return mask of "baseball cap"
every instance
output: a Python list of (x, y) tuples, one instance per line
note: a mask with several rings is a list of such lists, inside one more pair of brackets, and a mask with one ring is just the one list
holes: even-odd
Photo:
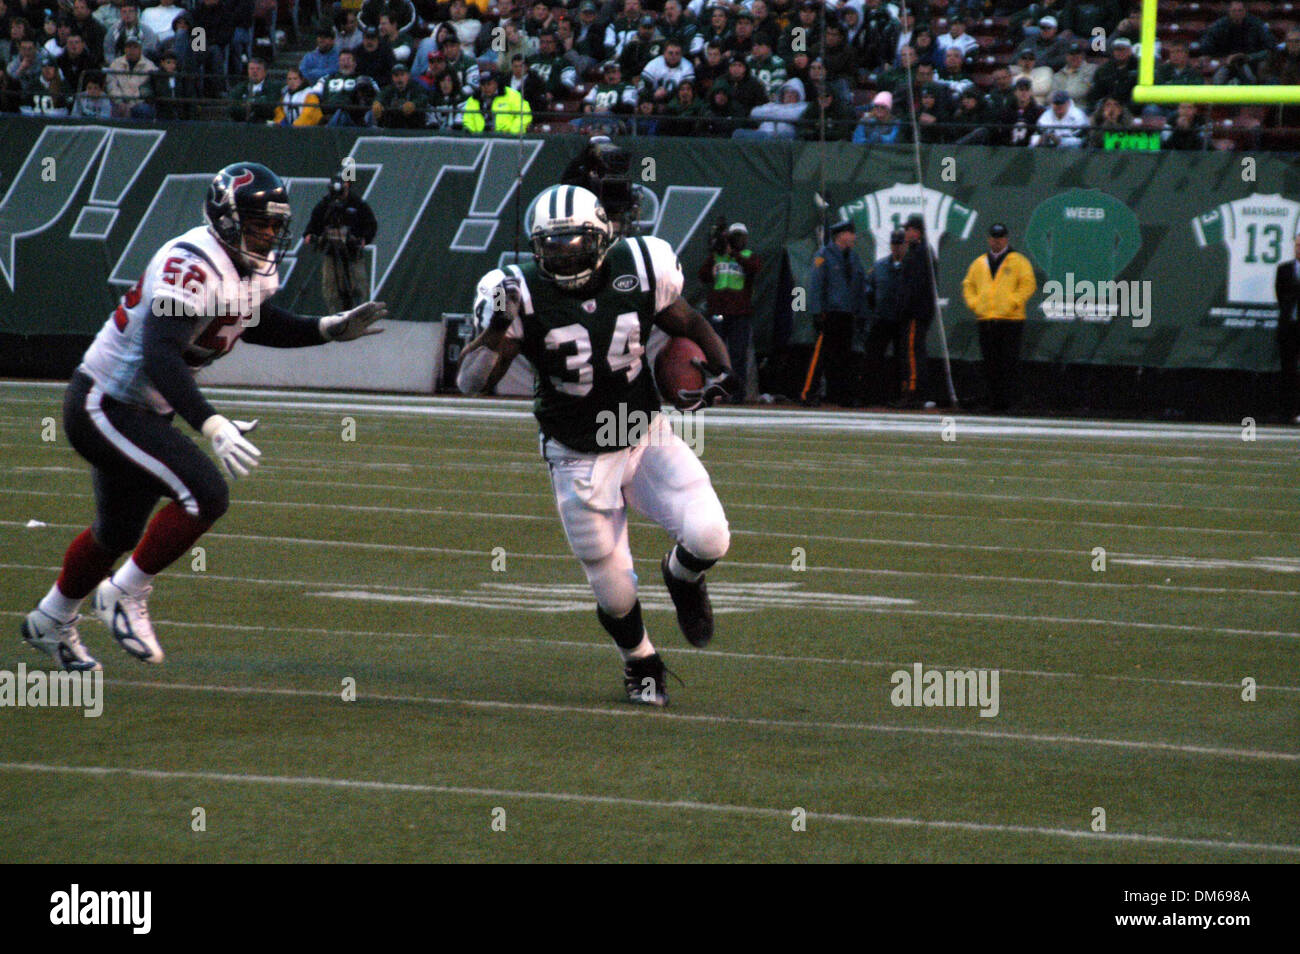
[(731, 225), (728, 230), (728, 233), (737, 233), (748, 234), (748, 229), (743, 223), (737, 222)]
[(363, 38), (379, 38), (379, 32), (377, 28), (373, 27), (366, 27), (362, 32)]
[(856, 233), (856, 228), (853, 222), (848, 219), (842, 219), (831, 225), (830, 230), (830, 234), (834, 236), (846, 231), (852, 233)]
[(393, 65), (393, 66), (390, 72), (393, 74), (404, 73), (410, 72), (408, 68), (404, 63), (398, 62)]
[(604, 62), (601, 66), (601, 72), (607, 72), (613, 70), (617, 70), (621, 69), (620, 64), (615, 60), (610, 59)]
[(1009, 231), (1004, 223), (994, 223), (990, 228), (988, 233), (990, 237), (1004, 237), (1008, 235)]
[(906, 240), (904, 230), (900, 229), (894, 229), (890, 235), (890, 244), (903, 244)]
[(1132, 48), (1132, 42), (1128, 39), (1124, 37), (1119, 37), (1112, 42), (1112, 49), (1121, 47)]
[(883, 106), (888, 109), (892, 109), (893, 101), (892, 93), (888, 91), (881, 91), (876, 94), (872, 101), (872, 106)]
[(1070, 102), (1071, 98), (1068, 92), (1064, 90), (1057, 90), (1051, 94), (1051, 104), (1061, 104)]
[(1027, 47), (1021, 49), (1017, 54), (1017, 59), (1026, 59), (1024, 58), (1036, 59), (1036, 52), (1032, 49)]
[(646, 15), (641, 17), (638, 23), (639, 27), (654, 27), (656, 22), (654, 17), (650, 15)]
[(1048, 15), (1042, 17), (1038, 22), (1038, 26), (1046, 28), (1056, 28), (1058, 25), (1058, 21), (1052, 16)]
[(445, 55), (440, 51), (435, 50), (430, 52), (427, 57), (429, 62), (440, 61), (445, 61)]
[(591, 0), (586, 0), (579, 6), (579, 12), (598, 12), (598, 6)]
[(1085, 52), (1085, 45), (1077, 41), (1070, 44), (1067, 49), (1067, 52), (1072, 54)]

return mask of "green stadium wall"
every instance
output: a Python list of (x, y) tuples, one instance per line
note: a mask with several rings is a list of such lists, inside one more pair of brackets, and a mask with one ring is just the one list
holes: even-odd
[[(0, 334), (7, 343), (4, 374), (38, 373), (52, 342), (78, 343), (94, 334), (162, 241), (200, 222), (205, 184), (216, 169), (239, 158), (260, 160), (288, 179), (297, 238), (332, 174), (348, 159), (355, 165), (357, 186), (375, 209), (381, 228), (370, 254), (371, 293), (406, 322), (468, 311), (479, 275), (528, 247), (519, 237), (529, 198), (556, 180), (583, 141), (575, 136), (511, 139), (209, 124), (93, 126), (7, 117), (0, 127)], [(1271, 274), (1277, 262), (1290, 260), (1300, 212), (1300, 173), (1286, 156), (930, 147), (920, 153), (938, 247), (945, 325), (954, 359), (978, 358), (975, 320), (961, 299), (960, 282), (970, 262), (984, 251), (988, 225), (1001, 220), (1034, 263), (1040, 289), (1029, 305), (1024, 354), (1030, 361), (1151, 368), (1265, 371), (1276, 369)], [(696, 273), (717, 215), (747, 223), (752, 246), (768, 263), (757, 286), (756, 344), (760, 352), (812, 341), (810, 317), (791, 307), (805, 283), (821, 214), (814, 200), (823, 183), (832, 214), (846, 205), (861, 223), (858, 251), (869, 261), (889, 228), (915, 208), (913, 148), (664, 138), (625, 140), (645, 189), (643, 229), (670, 241), (679, 251), (691, 300), (703, 299)], [(1045, 282), (1137, 282), (1146, 314), (1048, 313)], [(322, 311), (319, 255), (294, 244), (279, 302), (305, 313)], [(514, 192), (521, 164), (523, 203)]]

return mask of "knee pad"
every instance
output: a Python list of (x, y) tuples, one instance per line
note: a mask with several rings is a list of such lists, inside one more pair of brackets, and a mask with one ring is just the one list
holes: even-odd
[(617, 618), (625, 617), (637, 605), (637, 578), (631, 565), (611, 556), (603, 560), (591, 562), (583, 561), (583, 568), (598, 604), (605, 614)]
[(591, 509), (575, 498), (570, 498), (561, 505), (561, 517), (566, 536), (574, 555), (585, 564), (599, 562), (611, 556), (619, 546), (620, 524), (605, 513)]
[(143, 534), (149, 516), (147, 512), (142, 520), (136, 521), (128, 521), (105, 514), (98, 515), (92, 526), (92, 533), (96, 541), (102, 549), (116, 556), (133, 550)]
[(195, 501), (198, 507), (197, 518), (210, 524), (216, 521), (227, 512), (229, 505), (229, 489), (224, 480), (219, 479), (195, 495)]
[(729, 527), (724, 515), (720, 511), (716, 514), (702, 515), (700, 519), (686, 519), (680, 543), (689, 553), (702, 560), (716, 561), (722, 558), (728, 551), (730, 538)]

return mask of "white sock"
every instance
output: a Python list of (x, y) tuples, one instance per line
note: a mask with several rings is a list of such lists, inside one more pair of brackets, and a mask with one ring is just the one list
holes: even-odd
[(82, 599), (73, 599), (64, 595), (55, 583), (37, 606), (45, 614), (61, 622), (67, 622), (77, 615)]
[(155, 575), (145, 573), (139, 568), (132, 557), (121, 566), (112, 577), (112, 582), (128, 594), (137, 595), (150, 585)]
[(671, 552), (668, 565), (669, 571), (675, 578), (690, 582), (697, 582), (705, 575), (701, 572), (695, 572), (688, 569), (679, 561), (677, 553), (678, 548), (675, 546)]
[(648, 636), (648, 633), (643, 630), (643, 637), (639, 644), (634, 648), (629, 650), (618, 647), (621, 654), (625, 662), (635, 659), (641, 659), (654, 655), (656, 651)]

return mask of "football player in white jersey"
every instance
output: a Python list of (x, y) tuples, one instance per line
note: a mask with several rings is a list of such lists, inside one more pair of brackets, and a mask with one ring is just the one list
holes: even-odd
[[(228, 508), (228, 490), (218, 466), (171, 422), (176, 414), (210, 441), (216, 456), (232, 479), (249, 474), (261, 453), (244, 435), (256, 424), (229, 420), (215, 411), (197, 387), (193, 371), (228, 353), (239, 339), (274, 347), (296, 347), (351, 340), (380, 331), (369, 326), (387, 314), (383, 303), (370, 302), (348, 312), (322, 317), (298, 316), (268, 302), (279, 286), (278, 261), (289, 244), (290, 210), (283, 181), (263, 165), (243, 161), (223, 168), (212, 180), (205, 203), (205, 223), (166, 243), (152, 258), (140, 280), (124, 296), (87, 351), (64, 396), (64, 423), (71, 446), (91, 464), (96, 505), (95, 522), (69, 545), (57, 581), (21, 625), (22, 638), (71, 672), (101, 669), (77, 632), (79, 606), (92, 592), (94, 610), (126, 652), (147, 663), (160, 663), (164, 655), (146, 608), (154, 576), (185, 553)], [(109, 577), (117, 558), (130, 550), (133, 555)], [(162, 496), (172, 501), (153, 514)]]
[(630, 702), (666, 706), (665, 666), (644, 628), (628, 537), (626, 510), (628, 504), (670, 532), (676, 543), (661, 561), (661, 572), (676, 609), (679, 626), (690, 643), (704, 647), (713, 636), (713, 615), (703, 575), (729, 548), (729, 530), (724, 511), (702, 463), (659, 413), (660, 401), (649, 369), (651, 336), (663, 334), (692, 338), (704, 352), (702, 388), (679, 395), (699, 409), (736, 389), (725, 345), (704, 318), (681, 299), (683, 274), (671, 245), (655, 237), (614, 238), (608, 217), (593, 192), (565, 184), (545, 190), (535, 204), (530, 229), (535, 261), (490, 272), (479, 284), (475, 313), (483, 329), (463, 352), (457, 384), (468, 395), (490, 390), (521, 353), (537, 371), (534, 410), (564, 532), (597, 598), (597, 616), (624, 658), (624, 688)]

